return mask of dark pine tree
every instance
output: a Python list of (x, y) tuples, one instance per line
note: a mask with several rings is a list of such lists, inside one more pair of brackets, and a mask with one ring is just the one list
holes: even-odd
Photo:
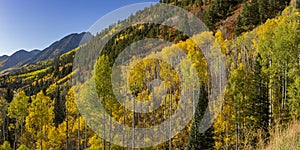
[(208, 129), (203, 133), (201, 131), (201, 122), (206, 120), (202, 120), (205, 119), (203, 116), (208, 106), (208, 96), (204, 85), (203, 84), (200, 88), (199, 99), (198, 105), (196, 108), (194, 119), (194, 120), (191, 131), (190, 130), (190, 135), (188, 143), (187, 149), (193, 150), (200, 149), (210, 149), (212, 148), (214, 144), (213, 135), (213, 127), (211, 127)]

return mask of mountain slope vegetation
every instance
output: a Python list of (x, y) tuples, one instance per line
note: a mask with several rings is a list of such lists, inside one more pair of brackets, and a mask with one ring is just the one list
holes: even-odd
[[(215, 31), (202, 33), (198, 39), (203, 40), (213, 36), (220, 47), (223, 56), (226, 60), (228, 79), (228, 84), (225, 91), (225, 102), (220, 113), (211, 127), (204, 133), (199, 133), (199, 123), (208, 104), (209, 82), (210, 77), (206, 70), (207, 66), (206, 61), (195, 44), (182, 33), (165, 26), (152, 24), (137, 25), (123, 30), (109, 41), (95, 66), (94, 62), (79, 62), (91, 67), (96, 67), (96, 75), (95, 80), (98, 86), (106, 86), (107, 91), (97, 90), (101, 102), (116, 120), (129, 126), (133, 124), (138, 127), (149, 127), (160, 123), (169, 117), (177, 106), (179, 86), (179, 81), (173, 69), (164, 63), (150, 59), (138, 64), (132, 72), (129, 80), (131, 89), (138, 99), (142, 100), (151, 98), (149, 91), (150, 85), (145, 85), (146, 81), (159, 78), (169, 82), (168, 76), (172, 77), (172, 84), (166, 86), (168, 92), (164, 103), (150, 117), (144, 114), (130, 112), (120, 105), (109, 91), (111, 87), (107, 85), (113, 61), (122, 50), (130, 44), (145, 38), (158, 38), (173, 42), (173, 46), (164, 48), (164, 57), (170, 57), (175, 52), (174, 45), (184, 49), (188, 56), (192, 58), (192, 65), (197, 66), (197, 73), (201, 77), (199, 99), (200, 103), (196, 108), (195, 118), (177, 135), (165, 143), (145, 149), (250, 149), (267, 148), (272, 145), (273, 133), (277, 128), (286, 129), (292, 121), (300, 119), (300, 60), (300, 42), (300, 14), (298, 9), (292, 6), (287, 7), (286, 1), (269, 1), (270, 5), (255, 5), (256, 2), (262, 4), (259, 0), (248, 1), (244, 0), (219, 0), (215, 1), (181, 0), (166, 0), (161, 2), (168, 3), (182, 7), (194, 13), (205, 21)], [(0, 77), (0, 109), (0, 124), (2, 128), (0, 136), (1, 149), (17, 148), (44, 149), (127, 149), (107, 142), (99, 137), (89, 127), (77, 109), (73, 92), (79, 87), (72, 87), (73, 63), (76, 52), (83, 52), (87, 58), (94, 57), (85, 50), (95, 50), (102, 46), (99, 39), (110, 33), (116, 26), (112, 25), (95, 36), (88, 42), (80, 46), (75, 46), (69, 51), (65, 53), (62, 51), (55, 54), (53, 50), (59, 48), (53, 44), (49, 54), (53, 59), (44, 61), (44, 55), (36, 55), (37, 61), (12, 73)], [(253, 7), (268, 10), (273, 10), (272, 14), (250, 13)], [(89, 94), (89, 90), (82, 90), (81, 95), (83, 97)], [(137, 58), (130, 56), (135, 61), (125, 61), (129, 65), (133, 65)], [(138, 76), (145, 71), (149, 74), (145, 77)], [(157, 92), (162, 92), (160, 87), (152, 87)], [(192, 94), (194, 89), (184, 89)], [(62, 47), (68, 47), (68, 39)], [(143, 12), (139, 12), (135, 14), (142, 17)], [(108, 133), (112, 128), (106, 127)], [(210, 15), (217, 20), (209, 19)], [(261, 18), (255, 22), (253, 18)], [(154, 51), (154, 55), (160, 55)], [(300, 136), (293, 136), (294, 139)]]
[(52, 59), (57, 58), (63, 54), (68, 52), (73, 49), (89, 41), (92, 37), (92, 35), (88, 33), (82, 32), (84, 33), (76, 34), (71, 34), (65, 37), (60, 40), (55, 42), (48, 47), (43, 50), (34, 50), (30, 52), (24, 51), (26, 50), (21, 50), (15, 53), (11, 56), (2, 56), (0, 60), (0, 75), (6, 74), (12, 72), (30, 64), (34, 64), (38, 63)]
[(16, 67), (19, 63), (23, 63), (23, 62), (40, 53), (40, 51), (38, 50), (34, 50), (30, 52), (28, 52), (24, 50), (19, 50), (21, 51), (18, 51), (12, 55), (10, 56), (4, 56), (0, 59), (1, 61), (0, 67), (0, 71), (3, 70), (10, 68)]

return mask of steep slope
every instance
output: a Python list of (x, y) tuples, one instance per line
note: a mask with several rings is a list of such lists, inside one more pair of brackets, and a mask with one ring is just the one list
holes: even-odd
[[(229, 64), (240, 64), (241, 67), (230, 70), (236, 76), (232, 76), (230, 82), (233, 87), (243, 87), (241, 88), (231, 89), (229, 93), (231, 97), (226, 100), (226, 105), (221, 115), (226, 114), (220, 117), (214, 125), (212, 130), (217, 129), (214, 131), (209, 130), (210, 133), (199, 133), (198, 130), (198, 125), (194, 124), (193, 127), (197, 132), (190, 130), (191, 136), (188, 137), (189, 134), (187, 130), (170, 141), (172, 148), (184, 149), (189, 137), (191, 139), (189, 142), (191, 149), (204, 149), (203, 146), (207, 146), (207, 149), (218, 149), (215, 147), (220, 147), (226, 149), (221, 146), (225, 145), (230, 149), (234, 149), (236, 145), (234, 140), (236, 139), (235, 132), (241, 137), (245, 137), (247, 129), (246, 127), (250, 126), (251, 140), (253, 136), (255, 139), (250, 144), (254, 145), (256, 141), (256, 137), (257, 133), (252, 130), (253, 125), (261, 127), (258, 123), (266, 124), (260, 120), (268, 121), (264, 118), (266, 114), (253, 111), (252, 106), (256, 107), (261, 106), (261, 110), (265, 110), (265, 106), (270, 106), (264, 102), (265, 98), (264, 91), (268, 91), (267, 87), (264, 87), (264, 79), (259, 79), (263, 74), (258, 73), (261, 68), (254, 65), (255, 52), (252, 48), (258, 47), (252, 43), (253, 33), (252, 31), (249, 36), (242, 36), (229, 42), (222, 38), (222, 33), (218, 32), (216, 37), (224, 47)], [(28, 95), (34, 95), (43, 90), (55, 103), (55, 116), (54, 121), (58, 128), (53, 127), (57, 133), (64, 133), (74, 135), (79, 135), (82, 139), (83, 130), (72, 134), (72, 129), (66, 129), (64, 125), (70, 124), (65, 120), (67, 108), (66, 107), (66, 94), (72, 85), (71, 79), (74, 72), (72, 72), (73, 59), (76, 52), (81, 49), (88, 57), (88, 53), (84, 50), (99, 46), (99, 38), (102, 36), (97, 36), (87, 44), (71, 51), (55, 59), (48, 60), (44, 65), (40, 64), (29, 65), (25, 67), (21, 71), (0, 78), (0, 87), (4, 89), (19, 90), (25, 90)], [(112, 59), (125, 47), (129, 44), (146, 37), (163, 37), (163, 32), (168, 30), (162, 26), (148, 25), (148, 30), (139, 28), (139, 26), (129, 28), (117, 35), (106, 45), (104, 53), (108, 55)], [(78, 139), (71, 135), (69, 139), (54, 139), (62, 143), (68, 143), (67, 140), (72, 144), (68, 145), (70, 149), (76, 149), (72, 146), (77, 144)], [(244, 144), (243, 140), (248, 138), (241, 138), (241, 140), (236, 142), (242, 150)], [(169, 143), (165, 143), (154, 149), (167, 149)], [(245, 98), (245, 102), (237, 106), (240, 110), (235, 107), (237, 103), (230, 103), (231, 101), (236, 102), (241, 102), (240, 100)], [(198, 118), (201, 107), (205, 106), (202, 102), (200, 107), (198, 107), (196, 113)], [(246, 97), (238, 97), (240, 91), (245, 91)], [(81, 141), (94, 140), (88, 133), (86, 138)], [(245, 124), (248, 126), (241, 126), (241, 130), (236, 129), (236, 124), (240, 125)], [(236, 119), (235, 111), (240, 114), (240, 118)], [(58, 145), (63, 150), (66, 146), (62, 144)], [(103, 32), (98, 35), (104, 35), (107, 33)], [(151, 31), (154, 35), (147, 35)], [(77, 115), (73, 120), (80, 118)], [(216, 142), (211, 139), (213, 135)], [(113, 40), (118, 38), (118, 43)], [(252, 68), (260, 68), (253, 71)], [(258, 121), (252, 122), (253, 118)], [(196, 132), (195, 137), (191, 134)], [(65, 138), (68, 136), (58, 135)], [(261, 89), (261, 92), (254, 92)], [(102, 139), (99, 138), (99, 142), (100, 144)], [(277, 89), (281, 89), (279, 84)], [(121, 36), (125, 37), (122, 41)], [(253, 97), (259, 98), (247, 99)], [(47, 139), (49, 143), (53, 142)], [(262, 35), (260, 32), (257, 36)], [(255, 78), (251, 77), (256, 74)], [(270, 29), (269, 25), (266, 29)], [(164, 39), (168, 39), (169, 35)], [(223, 122), (222, 118), (226, 119)], [(14, 141), (10, 140), (11, 144)], [(229, 49), (226, 51), (225, 47)], [(219, 144), (217, 140), (221, 141)], [(271, 38), (267, 39), (271, 41)], [(204, 91), (200, 93), (206, 93)], [(267, 130), (266, 134), (269, 134)], [(93, 143), (87, 147), (93, 145)], [(246, 74), (241, 74), (241, 72)]]
[(4, 61), (3, 60), (8, 58), (8, 56), (6, 55), (2, 55), (4, 56), (0, 56), (0, 61)]
[(198, 0), (160, 0), (160, 2), (174, 5), (179, 6), (193, 13), (201, 19), (208, 26), (210, 30), (215, 32), (220, 29), (223, 32), (226, 39), (231, 39), (240, 35), (241, 33), (253, 30), (257, 26), (264, 23), (267, 19), (272, 18), (279, 16), (285, 7), (289, 5), (290, 1), (291, 1), (291, 5), (297, 5), (295, 0), (293, 1), (289, 0), (267, 0), (269, 1), (261, 0), (204, 0), (206, 1)]
[(15, 53), (11, 56), (9, 56), (5, 55), (0, 57), (0, 71), (3, 71), (7, 69), (16, 69), (21, 68), (26, 65), (33, 64), (44, 61), (54, 58), (58, 57), (63, 54), (77, 47), (81, 44), (83, 44), (90, 40), (93, 36), (89, 33), (82, 32), (84, 33), (76, 34), (78, 33), (71, 34), (65, 37), (60, 40), (55, 42), (48, 47), (41, 51), (39, 50), (34, 50), (30, 52), (23, 50), (21, 50)]
[[(92, 38), (92, 35), (88, 33), (82, 32), (84, 33), (76, 34), (78, 33), (71, 34), (65, 37), (60, 40), (55, 42), (45, 49), (39, 54), (31, 58), (27, 61), (23, 63), (20, 64), (20, 66), (24, 65), (25, 64), (33, 64), (40, 61), (44, 61), (49, 59), (57, 57), (77, 47), (81, 44), (83, 44), (88, 41)], [(84, 38), (84, 39), (81, 38), (85, 37)]]
[(25, 61), (40, 53), (40, 50), (34, 50), (29, 52), (24, 50), (20, 50), (16, 52), (13, 55), (9, 56), (1, 56), (0, 63), (0, 70), (3, 70), (9, 68), (16, 67), (18, 63)]
[(2, 67), (7, 60), (9, 56), (5, 55), (1, 56), (0, 57), (0, 67)]

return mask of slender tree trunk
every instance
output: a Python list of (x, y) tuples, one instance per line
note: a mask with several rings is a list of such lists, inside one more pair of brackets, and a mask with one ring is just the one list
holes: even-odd
[(111, 148), (111, 141), (110, 143), (111, 139), (112, 125), (112, 110), (110, 110), (110, 116), (111, 114), (110, 119), (110, 126), (109, 133), (109, 137), (108, 150), (112, 149)]
[(273, 125), (272, 124), (273, 110), (272, 95), (273, 90), (272, 92), (272, 85), (269, 90), (269, 97), (270, 95), (269, 102), (269, 126)]
[[(284, 84), (285, 88), (284, 97), (283, 107), (285, 110), (285, 104), (287, 100), (287, 86), (288, 82), (287, 73), (287, 67), (285, 70), (285, 86)], [(287, 63), (286, 66), (288, 66)]]
[(236, 111), (235, 127), (236, 131), (236, 143), (235, 147), (236, 145), (236, 150), (238, 149), (239, 137), (239, 115), (238, 110), (239, 112), (238, 106), (236, 101), (234, 101), (234, 103)]
[[(104, 111), (104, 121), (103, 126), (104, 124), (103, 131), (103, 150), (107, 149), (106, 148), (106, 114)], [(105, 103), (105, 97), (104, 99), (104, 105)]]
[(68, 122), (68, 114), (66, 117), (66, 150), (69, 150), (69, 146), (68, 148), (69, 144), (69, 136), (68, 129), (69, 131), (68, 127), (69, 129)]
[[(24, 118), (21, 123), (21, 128), (20, 131), (22, 137), (23, 135), (23, 128)], [(21, 138), (20, 141), (21, 146), (23, 143)]]
[[(166, 118), (167, 112), (166, 113), (167, 101), (167, 94), (164, 101), (163, 115), (163, 123), (165, 121), (167, 117)], [(167, 131), (166, 133), (167, 129), (167, 128), (165, 124), (164, 125), (163, 133), (164, 132), (163, 134), (165, 134), (165, 138), (167, 139)]]
[[(228, 136), (229, 138), (228, 133), (228, 123), (225, 123), (225, 131), (226, 129), (225, 133), (226, 135), (224, 136), (228, 139), (229, 139)], [(225, 143), (226, 149), (227, 150), (228, 150), (228, 141), (227, 139)], [(228, 118), (227, 119), (227, 114), (223, 114), (225, 115), (225, 120), (224, 118), (225, 122), (226, 122)], [(229, 121), (228, 120), (228, 122), (229, 122)]]
[(87, 147), (87, 123), (85, 123), (85, 131), (84, 136), (85, 136), (84, 149), (88, 148)]
[(169, 150), (172, 150), (172, 117), (171, 119), (172, 115), (172, 99), (171, 88), (170, 90), (170, 100), (169, 98), (170, 102), (169, 111), (170, 127), (169, 132), (170, 136), (169, 145)]
[[(269, 126), (273, 125), (272, 124), (273, 110), (272, 95), (273, 97), (272, 92), (273, 92), (272, 89), (271, 77), (269, 75), (269, 85), (270, 83), (269, 88)], [(270, 69), (271, 67), (272, 61), (270, 59), (269, 63)]]
[(78, 140), (77, 149), (80, 150), (80, 137), (81, 139), (80, 134), (80, 117), (78, 117)]
[(40, 137), (40, 150), (42, 150), (42, 145), (43, 133), (42, 128), (44, 127), (40, 127), (40, 133), (42, 137)]
[(17, 126), (15, 126), (14, 133), (14, 150), (16, 150), (17, 146)]
[[(285, 91), (284, 93), (285, 89), (285, 71), (284, 66), (282, 70), (283, 76), (281, 77), (282, 79), (281, 78), (282, 82), (281, 85), (282, 83), (281, 88), (281, 96), (282, 94), (281, 98), (280, 111), (280, 117), (283, 117), (283, 107), (284, 99), (284, 95)], [(279, 118), (282, 119), (284, 118)]]
[(134, 106), (133, 110), (133, 114), (132, 118), (133, 116), (132, 126), (133, 130), (132, 128), (133, 132), (132, 139), (132, 150), (134, 150), (135, 144), (135, 97), (133, 100), (133, 108)]
[(6, 132), (5, 134), (6, 130), (5, 132), (6, 120), (6, 119), (7, 118), (3, 117), (3, 121), (2, 130), (3, 138), (3, 142), (6, 141)]
[[(122, 136), (122, 140), (123, 150), (125, 149), (125, 145), (124, 147), (125, 143), (125, 138), (126, 134), (125, 136), (126, 133), (124, 132), (124, 125), (125, 127), (126, 123), (126, 116), (125, 118), (126, 114), (126, 109), (127, 108), (123, 107), (123, 126), (124, 124), (123, 129)], [(126, 104), (127, 98), (126, 98), (124, 106), (126, 106)]]

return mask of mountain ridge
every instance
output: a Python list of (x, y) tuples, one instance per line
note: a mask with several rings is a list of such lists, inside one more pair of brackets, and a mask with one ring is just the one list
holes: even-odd
[(40, 61), (44, 61), (53, 58), (58, 57), (63, 54), (77, 47), (82, 44), (86, 43), (88, 41), (92, 38), (92, 36), (91, 34), (86, 32), (81, 32), (83, 33), (73, 33), (68, 35), (57, 41), (56, 41), (42, 51), (43, 52), (31, 58), (25, 62), (19, 65), (33, 64), (36, 63)]
[(44, 61), (58, 57), (63, 54), (77, 47), (82, 44), (86, 43), (88, 41), (92, 38), (92, 34), (85, 32), (81, 32), (83, 33), (73, 33), (66, 36), (54, 42), (44, 49), (42, 50), (37, 50), (37, 49), (29, 51), (22, 49), (17, 51), (11, 55), (10, 56), (6, 55), (0, 56), (0, 71), (3, 71), (7, 69), (17, 69), (30, 64), (34, 64), (38, 62)]
[(25, 61), (33, 56), (38, 54), (42, 51), (38, 50), (27, 51), (23, 49), (20, 50), (19, 50), (14, 53), (10, 56), (5, 55), (0, 57), (1, 58), (0, 61), (0, 70), (3, 70), (14, 67), (19, 63)]

